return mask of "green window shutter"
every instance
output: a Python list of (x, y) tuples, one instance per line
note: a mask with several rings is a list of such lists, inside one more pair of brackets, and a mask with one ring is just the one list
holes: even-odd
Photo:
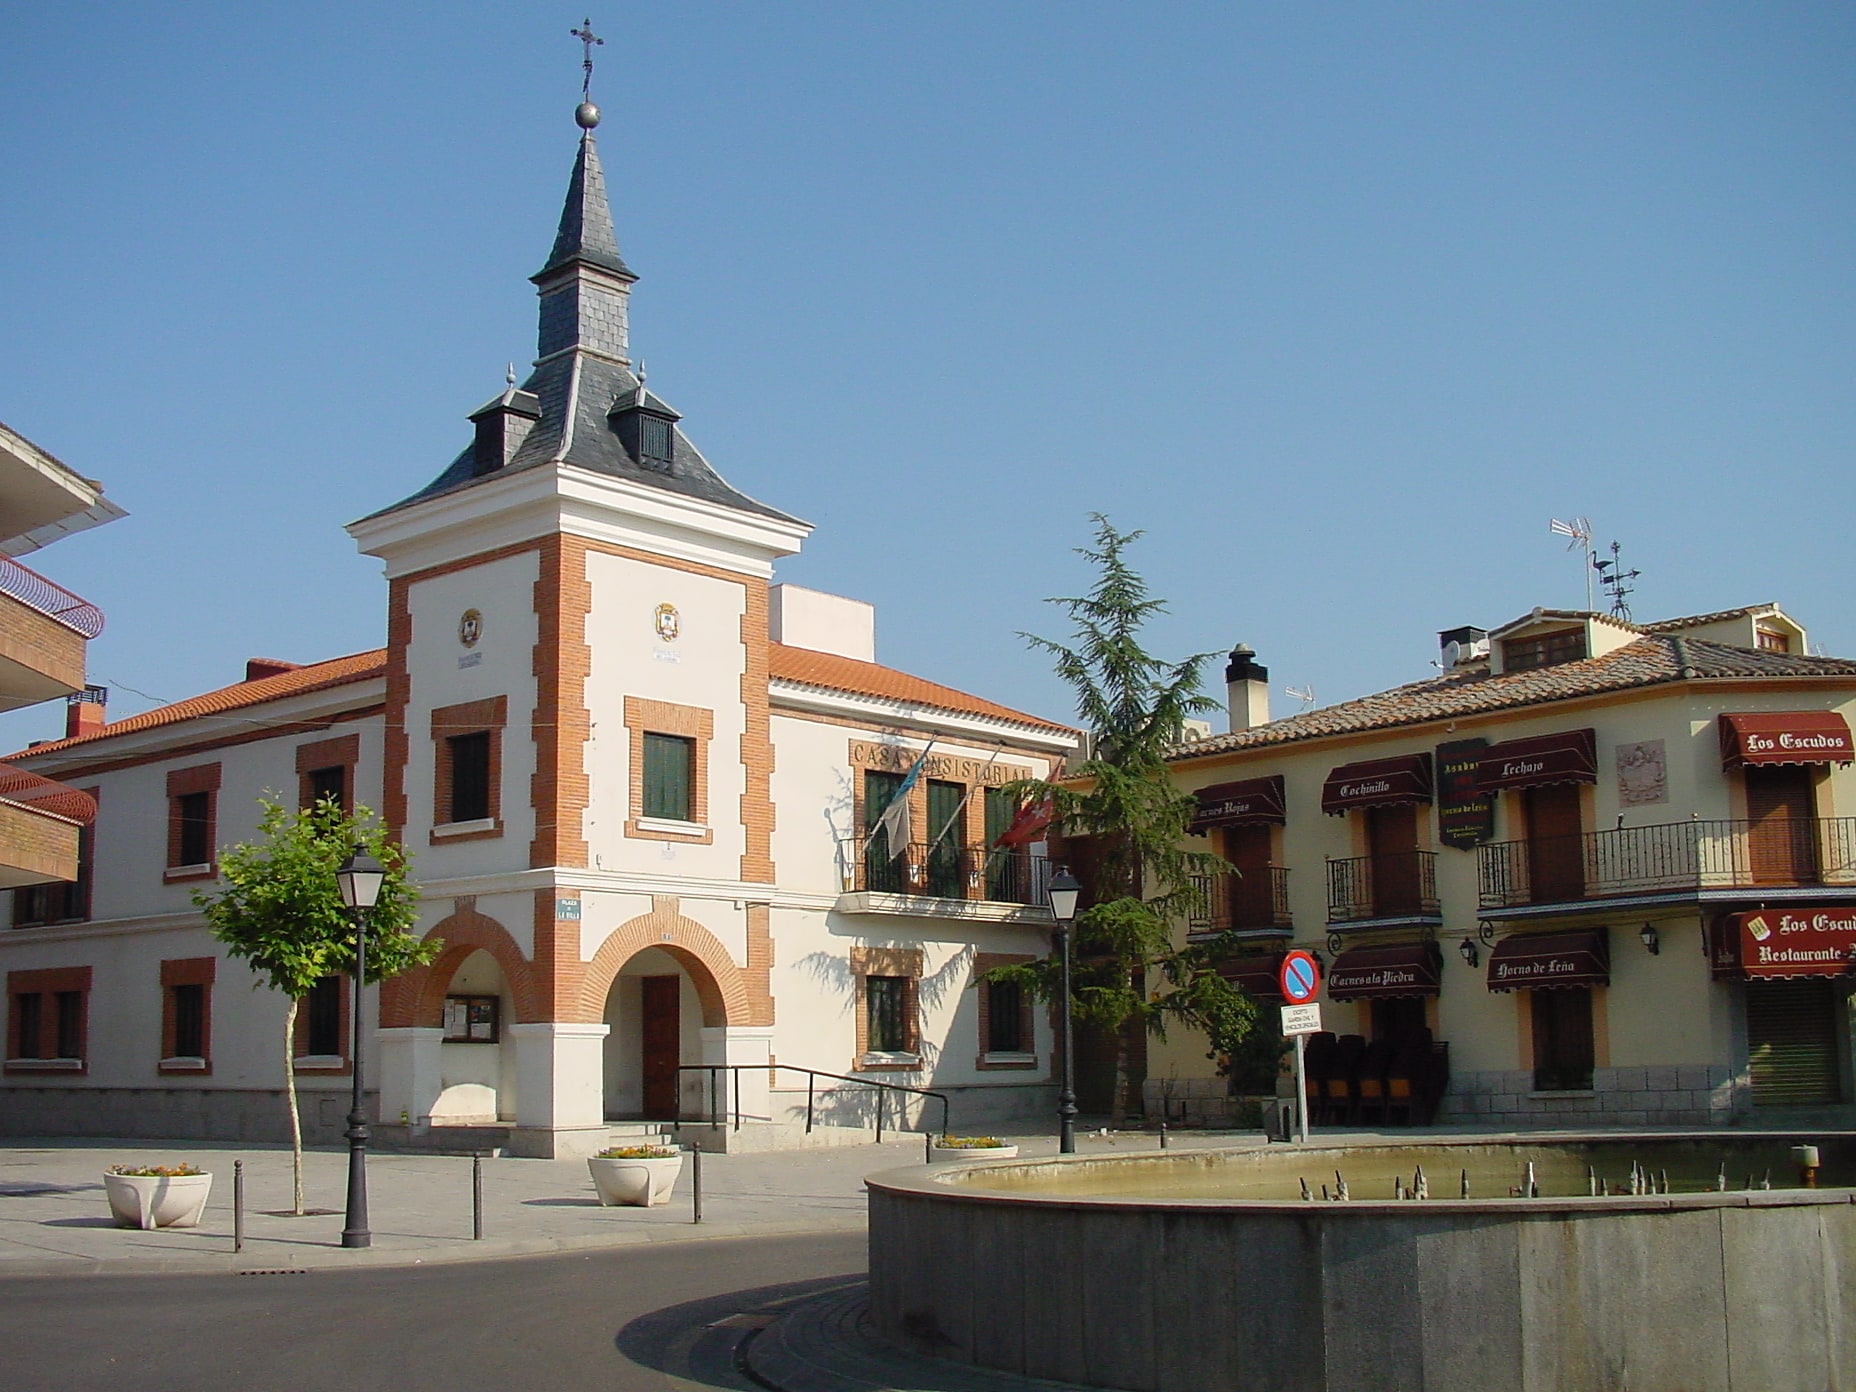
[(986, 848), (991, 849), (1003, 833), (1009, 829), (1016, 817), (1017, 807), (1016, 801), (1000, 788), (986, 788), (985, 793), (984, 815), (985, 821), (984, 835)]
[(693, 819), (693, 778), (695, 742), (687, 738), (646, 732), (643, 737), (644, 765), (643, 816), (688, 822)]

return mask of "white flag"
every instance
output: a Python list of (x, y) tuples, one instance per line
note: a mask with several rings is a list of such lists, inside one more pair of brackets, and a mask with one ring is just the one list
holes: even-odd
[(874, 830), (886, 834), (889, 858), (893, 860), (902, 854), (907, 847), (910, 837), (910, 818), (909, 811), (910, 793), (919, 778), (933, 743), (932, 739), (908, 771), (893, 798), (876, 823)]

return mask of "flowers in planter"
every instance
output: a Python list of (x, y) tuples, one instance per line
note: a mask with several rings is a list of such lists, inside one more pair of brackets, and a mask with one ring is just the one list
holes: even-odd
[(199, 1167), (184, 1163), (176, 1166), (148, 1165), (143, 1166), (113, 1165), (106, 1168), (105, 1174), (129, 1177), (166, 1178), (200, 1176), (207, 1173)]
[(677, 1157), (681, 1152), (675, 1147), (648, 1144), (610, 1147), (597, 1153), (593, 1158), (600, 1159), (640, 1160), (645, 1159), (665, 1159)]
[(1007, 1143), (996, 1137), (981, 1136), (963, 1137), (948, 1135), (943, 1135), (934, 1142), (937, 1146), (944, 1149), (991, 1149), (1004, 1147)]

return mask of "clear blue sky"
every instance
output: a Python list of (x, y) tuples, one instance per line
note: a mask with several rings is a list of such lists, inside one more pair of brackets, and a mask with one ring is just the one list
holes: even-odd
[[(1040, 597), (1075, 591), (1090, 510), (1148, 532), (1134, 557), (1173, 611), (1151, 634), (1163, 656), (1250, 642), (1282, 685), (1313, 686), (1324, 704), (1427, 675), (1438, 629), (1583, 602), (1580, 566), (1546, 530), (1549, 517), (1586, 513), (1641, 571), (1638, 618), (1779, 599), (1830, 653), (1856, 654), (1848, 537), (1856, 484), (1856, 9), (1846, 5), (628, 4), (598, 8), (600, 138), (624, 254), (635, 270), (633, 345), (707, 457), (738, 487), (819, 526), (784, 578), (876, 602), (882, 660), (1037, 712), (1069, 715), (1067, 695), (1015, 631), (1063, 631)], [(90, 667), (122, 713), (235, 680), (249, 655), (315, 660), (382, 641), (384, 585), (340, 527), (430, 480), (468, 439), (466, 416), (534, 353), (533, 273), (547, 253), (574, 152), (581, 4), (13, 5), (0, 32), (0, 418), (105, 486), (132, 517), (41, 553), (36, 563), (108, 612)], [(60, 731), (58, 709), (9, 716), (10, 744)]]

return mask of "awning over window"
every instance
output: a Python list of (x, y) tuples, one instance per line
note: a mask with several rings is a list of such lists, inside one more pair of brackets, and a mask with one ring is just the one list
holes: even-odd
[(1323, 787), (1322, 810), (1331, 815), (1343, 814), (1354, 809), (1382, 805), (1431, 802), (1433, 786), (1431, 756), (1427, 751), (1388, 759), (1374, 760), (1340, 766), (1332, 771)]
[(1477, 768), (1477, 787), (1484, 792), (1566, 783), (1596, 783), (1595, 730), (1588, 728), (1493, 744), (1483, 753)]
[(1220, 825), (1271, 824), (1282, 825), (1286, 820), (1286, 804), (1283, 775), (1264, 777), (1215, 785), (1197, 790), (1197, 809), (1188, 830), (1195, 833)]
[(1346, 949), (1337, 955), (1326, 976), (1326, 990), (1330, 998), (1339, 1001), (1401, 997), (1425, 997), (1439, 995), (1442, 971), (1441, 951), (1435, 942), (1416, 943)]
[(1511, 935), (1498, 942), (1491, 955), (1488, 970), (1488, 986), (1491, 991), (1503, 992), (1522, 989), (1586, 988), (1609, 985), (1608, 941), (1602, 929), (1560, 933)]
[(91, 825), (97, 814), (97, 803), (87, 794), (13, 765), (0, 763), (0, 801), (8, 802), (30, 811), (52, 816), (84, 826)]
[(1277, 952), (1229, 957), (1215, 964), (1218, 974), (1240, 990), (1260, 1000), (1281, 1002), (1279, 972), (1284, 953)]
[[(1856, 972), (1856, 906), (1767, 909), (1728, 917), (1714, 953), (1717, 969), (1726, 962), (1738, 967), (1735, 973), (1752, 979), (1803, 976), (1843, 976)], [(1737, 955), (1730, 955), (1731, 947), (1737, 947)]]
[(1724, 766), (1729, 770), (1749, 765), (1785, 764), (1846, 763), (1856, 760), (1856, 745), (1847, 722), (1839, 713), (1822, 711), (1725, 713), (1718, 718)]

